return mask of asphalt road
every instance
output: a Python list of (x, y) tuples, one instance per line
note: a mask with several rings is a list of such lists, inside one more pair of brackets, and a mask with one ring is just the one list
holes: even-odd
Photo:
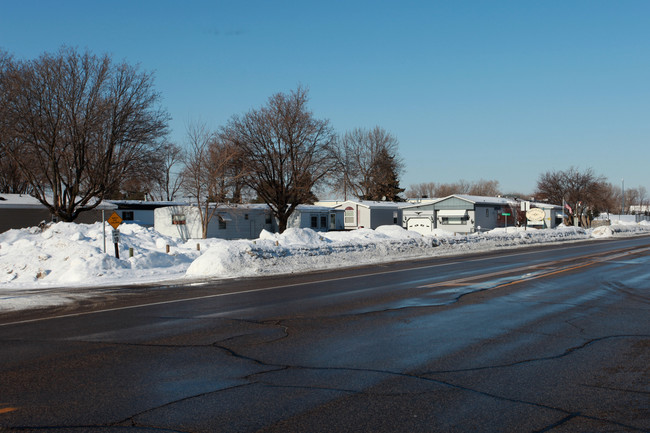
[(236, 280), (185, 287), (107, 288), (103, 297), (63, 310), (34, 311), (0, 317), (0, 431), (113, 432), (590, 432), (650, 432), (650, 237), (622, 240), (576, 243), (511, 251), (272, 278)]

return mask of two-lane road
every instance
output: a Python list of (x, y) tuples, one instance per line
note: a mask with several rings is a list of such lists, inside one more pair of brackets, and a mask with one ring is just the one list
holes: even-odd
[(82, 305), (79, 309), (0, 317), (0, 431), (100, 431), (263, 432), (432, 431), (537, 432), (650, 431), (650, 237), (623, 240), (577, 243), (483, 254), (273, 278), (236, 280), (192, 287), (136, 289), (122, 296), (111, 290), (102, 304)]

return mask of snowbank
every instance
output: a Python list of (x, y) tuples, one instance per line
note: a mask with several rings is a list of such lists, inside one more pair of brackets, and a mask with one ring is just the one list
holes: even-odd
[[(226, 241), (217, 239), (182, 241), (159, 234), (152, 229), (130, 224), (121, 225), (120, 259), (114, 258), (114, 248), (108, 228), (105, 254), (102, 223), (82, 224), (56, 223), (42, 231), (36, 228), (13, 230), (0, 234), (0, 311), (68, 302), (72, 299), (92, 295), (92, 290), (71, 292), (65, 289), (143, 283), (182, 279), (227, 278), (309, 271), (317, 269), (328, 269), (406, 259), (491, 250), (532, 244), (650, 233), (650, 224), (621, 224), (589, 230), (567, 227), (550, 230), (528, 230), (512, 227), (459, 237), (438, 229), (432, 236), (425, 236), (394, 226), (383, 226), (375, 230), (363, 229), (350, 232), (319, 233), (309, 229), (288, 229), (282, 234), (262, 232), (257, 240)], [(133, 257), (129, 257), (129, 248), (133, 248)]]
[[(63, 285), (68, 286), (72, 284), (79, 286), (95, 285), (105, 279), (120, 281), (123, 277), (146, 281), (148, 274), (151, 280), (157, 280), (161, 275), (176, 275), (184, 270), (193, 259), (190, 254), (165, 254), (165, 245), (178, 246), (176, 240), (159, 235), (150, 228), (146, 228), (136, 225), (122, 225), (121, 230), (121, 259), (116, 259), (113, 254), (114, 248), (109, 228), (106, 244), (108, 254), (104, 254), (103, 228), (100, 222), (90, 225), (82, 224), (57, 223), (41, 231), (35, 228), (8, 231), (0, 235), (0, 288), (7, 284), (15, 286)], [(128, 257), (129, 247), (134, 249), (134, 257)]]

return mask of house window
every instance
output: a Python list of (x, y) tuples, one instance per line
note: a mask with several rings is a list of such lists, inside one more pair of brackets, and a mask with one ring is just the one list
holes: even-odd
[(134, 212), (132, 211), (122, 211), (122, 219), (125, 221), (133, 221), (134, 219)]
[(218, 219), (218, 229), (220, 230), (224, 230), (227, 228), (227, 224), (225, 220), (220, 217)]
[(270, 214), (266, 214), (265, 224), (266, 223), (268, 225), (272, 224), (272, 216)]
[(318, 216), (312, 215), (311, 218), (311, 228), (318, 228)]
[(249, 214), (245, 214), (244, 216), (246, 221), (247, 220), (249, 219)]
[(441, 224), (446, 225), (461, 225), (465, 224), (469, 220), (468, 216), (464, 216), (462, 217), (442, 217), (441, 220)]
[(176, 214), (172, 215), (172, 224), (175, 225), (185, 225), (186, 223), (186, 216), (183, 214)]
[(320, 226), (322, 227), (320, 228), (327, 228), (327, 217), (326, 215), (322, 215), (320, 218), (321, 222)]
[(345, 210), (344, 217), (344, 223), (347, 225), (354, 225), (355, 223), (355, 213), (353, 208), (348, 206)]

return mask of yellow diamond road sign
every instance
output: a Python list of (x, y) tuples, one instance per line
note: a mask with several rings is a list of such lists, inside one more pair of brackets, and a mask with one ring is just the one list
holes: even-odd
[(123, 221), (121, 217), (115, 212), (113, 212), (111, 216), (107, 219), (107, 222), (115, 229), (117, 229), (122, 222)]

